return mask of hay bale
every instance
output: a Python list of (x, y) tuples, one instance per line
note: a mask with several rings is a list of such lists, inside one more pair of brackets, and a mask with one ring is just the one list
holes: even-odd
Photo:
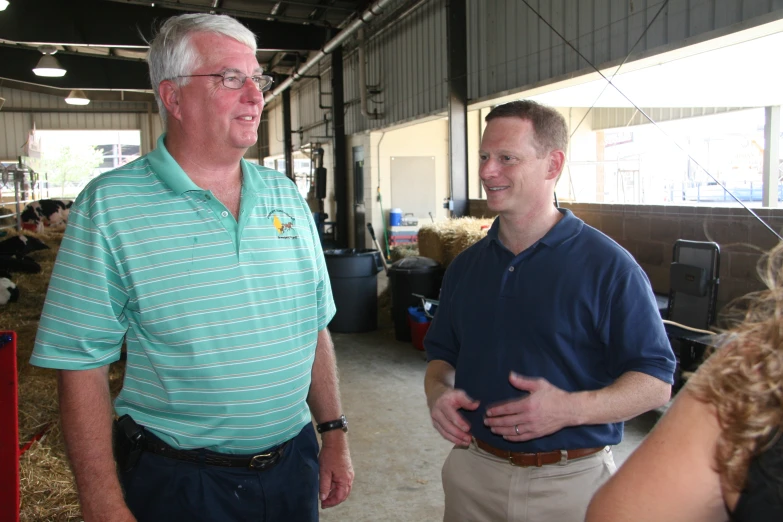
[(403, 244), (395, 246), (391, 248), (391, 263), (395, 262), (406, 257), (419, 256), (419, 249), (417, 243), (413, 243), (409, 244)]
[(420, 227), (418, 234), (419, 251), (421, 256), (433, 259), (446, 268), (460, 252), (484, 238), (494, 219), (480, 219), (469, 217), (463, 217), (429, 224), (425, 224)]

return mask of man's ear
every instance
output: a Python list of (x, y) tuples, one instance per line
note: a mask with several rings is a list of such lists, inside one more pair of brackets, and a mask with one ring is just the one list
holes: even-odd
[(549, 162), (547, 175), (546, 180), (557, 179), (562, 171), (564, 167), (565, 161), (565, 155), (564, 151), (558, 149), (550, 151), (549, 156)]
[(181, 120), (180, 99), (180, 89), (178, 85), (171, 80), (164, 80), (159, 85), (159, 95), (168, 113), (168, 116), (177, 120)]

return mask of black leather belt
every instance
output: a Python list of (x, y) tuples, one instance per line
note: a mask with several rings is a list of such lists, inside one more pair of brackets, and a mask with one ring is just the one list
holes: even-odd
[(174, 448), (159, 439), (151, 437), (147, 431), (142, 450), (169, 458), (195, 463), (201, 463), (213, 466), (251, 469), (261, 471), (274, 466), (280, 459), (288, 442), (282, 444), (263, 453), (252, 455), (235, 455), (218, 453), (203, 449), (187, 450), (182, 450)]

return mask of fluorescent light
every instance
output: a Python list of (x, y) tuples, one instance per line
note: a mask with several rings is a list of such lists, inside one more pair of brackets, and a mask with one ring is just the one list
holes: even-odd
[(65, 99), (65, 102), (72, 105), (86, 105), (90, 103), (90, 100), (82, 90), (72, 90), (69, 94)]
[(0, 11), (4, 11), (9, 5), (9, 1), (7, 0), (0, 0)]
[(59, 63), (54, 56), (48, 54), (44, 54), (36, 66), (33, 71), (36, 75), (46, 77), (61, 77), (65, 75), (66, 71)]

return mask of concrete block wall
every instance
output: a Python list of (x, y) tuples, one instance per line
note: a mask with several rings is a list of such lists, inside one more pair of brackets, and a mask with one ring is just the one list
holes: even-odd
[[(674, 242), (678, 239), (717, 242), (721, 247), (720, 270), (719, 309), (736, 297), (764, 288), (757, 274), (756, 268), (760, 255), (778, 243), (778, 238), (744, 208), (605, 204), (577, 203), (561, 203), (562, 208), (568, 208), (588, 224), (602, 231), (630, 252), (648, 275), (654, 290), (659, 293), (669, 293), (669, 272)], [(753, 209), (756, 213), (778, 233), (783, 232), (783, 209)], [(471, 200), (469, 208), (470, 215), (477, 217), (492, 217), (484, 200)]]

